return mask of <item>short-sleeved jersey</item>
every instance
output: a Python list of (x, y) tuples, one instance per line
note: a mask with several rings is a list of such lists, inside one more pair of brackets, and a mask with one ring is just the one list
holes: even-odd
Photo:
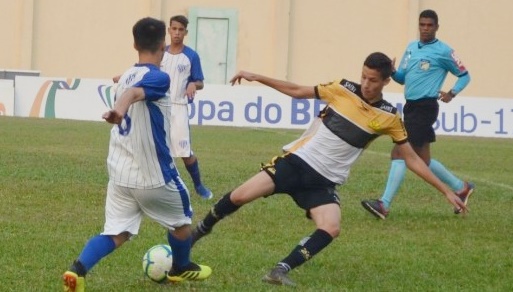
[(120, 78), (116, 94), (118, 98), (128, 89), (132, 87), (139, 87), (143, 89), (145, 94), (145, 99), (132, 104), (120, 125), (115, 125), (111, 131), (109, 150), (107, 161), (110, 180), (120, 186), (141, 189), (157, 188), (173, 181), (177, 182), (178, 172), (174, 164), (170, 153), (168, 132), (170, 127), (169, 118), (169, 99), (166, 95), (170, 85), (169, 75), (161, 71), (157, 66), (149, 64), (137, 64), (125, 72)]
[(186, 93), (187, 84), (191, 82), (200, 81), (204, 80), (200, 59), (198, 54), (188, 46), (184, 46), (182, 52), (178, 54), (170, 54), (167, 49), (161, 62), (161, 70), (169, 74), (172, 80), (170, 90), (171, 102), (177, 104), (188, 104), (188, 99)]
[(284, 147), (284, 149), (297, 155), (323, 176), (337, 184), (344, 183), (349, 174), (350, 168), (368, 144), (380, 135), (389, 135), (395, 143), (404, 143), (407, 139), (407, 135), (400, 117), (396, 109), (389, 103), (384, 100), (369, 105), (363, 97), (360, 84), (343, 79), (340, 82), (336, 81), (328, 84), (322, 84), (315, 87), (316, 97), (328, 103), (324, 110), (320, 114), (320, 118), (315, 121), (298, 140)]
[(422, 43), (418, 41), (411, 42), (407, 47), (397, 71), (392, 77), (396, 81), (401, 84), (405, 84), (405, 98), (408, 100), (415, 100), (423, 98), (438, 98), (439, 94), (448, 72), (458, 77), (462, 76), (468, 73), (462, 62), (456, 55), (453, 49), (443, 42), (437, 39), (427, 43)]

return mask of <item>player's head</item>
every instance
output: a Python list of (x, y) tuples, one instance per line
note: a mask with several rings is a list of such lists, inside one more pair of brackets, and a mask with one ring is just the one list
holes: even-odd
[(365, 60), (363, 66), (361, 78), (361, 87), (363, 96), (369, 101), (374, 101), (381, 99), (383, 87), (387, 85), (390, 81), (390, 77), (392, 72), (392, 62), (390, 58), (384, 54), (380, 52), (376, 52), (369, 55)]
[(170, 18), (170, 26), (174, 20), (175, 21), (181, 23), (186, 30), (189, 22), (187, 18), (185, 16), (181, 15), (175, 15)]
[(166, 26), (164, 22), (153, 18), (148, 17), (139, 20), (133, 27), (134, 47), (140, 52), (148, 51), (147, 52), (155, 53), (160, 50), (164, 51), (165, 42)]
[(185, 36), (187, 35), (188, 31), (187, 32), (187, 27), (189, 22), (187, 18), (185, 16), (181, 15), (176, 15), (170, 18), (170, 25), (168, 30), (171, 40), (172, 44), (182, 44)]
[(421, 12), (419, 16), (419, 33), (420, 37), (419, 37), (422, 42), (429, 42), (436, 38), (436, 33), (439, 27), (438, 20), (438, 16), (436, 12), (432, 10), (428, 9)]

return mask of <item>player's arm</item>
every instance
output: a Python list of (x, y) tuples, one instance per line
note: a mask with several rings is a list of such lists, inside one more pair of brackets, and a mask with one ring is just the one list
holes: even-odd
[(194, 54), (191, 60), (191, 70), (186, 87), (186, 95), (190, 102), (192, 102), (196, 94), (196, 90), (201, 90), (204, 88), (204, 84), (203, 80), (204, 78), (200, 59), (198, 54)]
[(127, 112), (130, 105), (145, 98), (145, 94), (144, 90), (140, 87), (132, 87), (125, 91), (116, 101), (113, 109), (103, 114), (102, 117), (104, 119), (108, 122), (114, 124), (120, 124), (123, 118)]
[(194, 100), (196, 93), (196, 91), (199, 90), (203, 89), (204, 85), (203, 81), (199, 80), (197, 81), (192, 81), (187, 83), (186, 90), (186, 96), (188, 99), (190, 104)]
[(121, 75), (117, 75), (112, 78), (112, 79), (114, 83), (118, 83), (119, 79), (120, 79)]
[(450, 101), (469, 84), (470, 80), (470, 75), (467, 70), (466, 72), (459, 76), (455, 84), (452, 89), (446, 92), (442, 91), (440, 91), (440, 99), (445, 102), (449, 102)]
[(393, 71), (391, 77), (394, 81), (404, 86), (406, 73), (405, 69), (405, 62), (408, 60), (409, 56), (409, 52), (410, 51), (406, 50), (403, 55), (400, 63), (396, 70), (395, 67), (395, 57), (392, 64), (394, 66)]
[(453, 88), (446, 92), (447, 91), (440, 90), (439, 93), (439, 100), (440, 100), (446, 103), (450, 102), (460, 92), (469, 84), (470, 80), (470, 75), (467, 70), (463, 75), (459, 76)]
[(436, 177), (422, 159), (416, 154), (411, 146), (408, 142), (403, 142), (405, 143), (397, 144), (401, 155), (405, 161), (407, 167), (420, 177), (440, 191), (446, 198), (455, 208), (460, 209), (464, 212), (467, 212), (467, 209), (463, 202), (457, 197), (455, 193)]
[(452, 74), (457, 77), (456, 83), (454, 85), (448, 92), (442, 91), (439, 92), (440, 97), (439, 99), (446, 103), (449, 102), (469, 84), (471, 79), (470, 75), (463, 63), (457, 56), (453, 50), (449, 48), (447, 51), (447, 56), (443, 60), (443, 66)]
[(240, 84), (241, 80), (244, 79), (248, 81), (256, 81), (270, 87), (275, 89), (280, 92), (295, 98), (301, 99), (314, 98), (315, 96), (315, 90), (314, 86), (306, 86), (298, 85), (294, 83), (286, 81), (280, 80), (257, 74), (249, 72), (243, 71), (239, 71), (230, 81), (232, 86), (236, 83)]
[(196, 90), (202, 90), (204, 87), (204, 82), (201, 80), (197, 80), (199, 81), (189, 82), (188, 85), (192, 84), (194, 85)]

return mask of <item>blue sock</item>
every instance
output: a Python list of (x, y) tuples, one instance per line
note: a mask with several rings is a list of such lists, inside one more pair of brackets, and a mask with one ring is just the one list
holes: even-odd
[(168, 231), (167, 233), (168, 241), (173, 253), (173, 265), (179, 268), (183, 268), (187, 266), (190, 262), (190, 257), (192, 238), (190, 235), (186, 240), (180, 240), (176, 238)]
[(429, 167), (432, 172), (443, 182), (449, 186), (454, 191), (458, 191), (464, 188), (464, 182), (452, 174), (449, 170), (445, 168), (445, 166), (438, 161), (434, 159), (432, 159), (431, 158)]
[(97, 235), (89, 240), (84, 247), (78, 259), (87, 271), (88, 271), (103, 258), (115, 250), (116, 246), (114, 240), (110, 236), (106, 235)]
[(391, 160), (391, 164), (389, 174), (386, 187), (381, 199), (385, 208), (389, 209), (392, 201), (400, 187), (404, 179), (406, 171), (406, 166), (405, 161), (401, 159)]
[(186, 165), (186, 168), (190, 175), (193, 181), (195, 187), (202, 185), (201, 180), (199, 166), (198, 160), (196, 159), (194, 163), (189, 165)]

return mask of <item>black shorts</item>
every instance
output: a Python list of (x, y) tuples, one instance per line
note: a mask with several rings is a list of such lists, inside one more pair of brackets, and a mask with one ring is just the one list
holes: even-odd
[(321, 175), (300, 158), (293, 154), (287, 154), (283, 156), (273, 158), (269, 164), (262, 166), (262, 170), (267, 172), (272, 178), (275, 184), (275, 189), (273, 194), (280, 193), (288, 194), (295, 202), (299, 207), (307, 211), (307, 217), (309, 217), (309, 210), (315, 207), (332, 203), (340, 204), (340, 200), (335, 188), (336, 184)]
[(414, 146), (418, 147), (428, 143), (436, 142), (436, 137), (433, 126), (437, 119), (439, 111), (439, 105), (436, 98), (425, 98), (413, 101), (406, 101), (403, 111), (405, 128), (408, 136), (408, 141)]

